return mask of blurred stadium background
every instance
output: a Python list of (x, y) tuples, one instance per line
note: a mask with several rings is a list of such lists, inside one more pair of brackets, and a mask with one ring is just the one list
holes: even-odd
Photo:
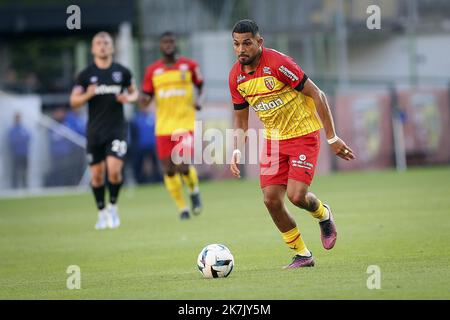
[[(81, 30), (68, 30), (66, 8), (74, 2), (62, 0), (0, 0), (0, 276), (1, 298), (52, 299), (96, 298), (205, 299), (318, 299), (449, 298), (449, 248), (450, 110), (450, 2), (445, 0), (195, 0), (75, 1), (81, 10)], [(207, 100), (202, 112), (197, 113), (204, 129), (216, 128), (222, 131), (232, 127), (232, 111), (227, 82), (229, 69), (234, 61), (230, 31), (234, 23), (241, 18), (252, 18), (259, 24), (267, 46), (291, 55), (326, 93), (330, 102), (339, 134), (356, 152), (358, 159), (351, 163), (337, 160), (324, 142), (320, 155), (318, 173), (323, 176), (314, 181), (313, 190), (330, 202), (337, 214), (340, 242), (331, 253), (321, 248), (317, 223), (289, 204), (317, 261), (315, 269), (280, 273), (281, 264), (289, 262), (290, 254), (266, 213), (257, 184), (257, 167), (249, 165), (244, 169), (249, 181), (226, 180), (230, 177), (228, 166), (217, 164), (199, 166), (206, 212), (185, 224), (177, 220), (172, 202), (161, 184), (157, 166), (152, 160), (151, 113), (140, 113), (136, 105), (125, 106), (130, 128), (130, 151), (125, 174), (127, 186), (120, 203), (123, 223), (119, 230), (100, 232), (94, 231), (95, 212), (85, 160), (85, 135), (86, 108), (75, 114), (67, 104), (76, 73), (91, 62), (90, 45), (92, 36), (100, 30), (110, 31), (116, 41), (116, 59), (132, 69), (139, 86), (146, 66), (159, 57), (159, 35), (168, 29), (178, 33), (180, 53), (198, 60), (206, 80)], [(195, 260), (202, 246), (215, 242), (227, 244), (235, 255), (236, 267), (231, 277), (219, 282), (199, 281)], [(83, 273), (83, 290), (67, 290), (65, 269), (72, 264), (80, 265)], [(382, 269), (382, 290), (368, 290), (366, 268), (374, 263)], [(381, 7), (381, 30), (369, 30), (366, 25), (368, 6), (374, 4)], [(32, 195), (52, 195), (58, 193), (65, 196), (23, 198)], [(260, 128), (251, 112), (251, 126)], [(150, 185), (137, 188), (131, 187), (141, 183)]]
[[(0, 195), (8, 195), (64, 186), (87, 187), (89, 179), (84, 156), (86, 109), (72, 113), (67, 102), (76, 74), (91, 61), (90, 42), (92, 35), (101, 30), (111, 31), (116, 41), (116, 59), (131, 68), (139, 86), (146, 66), (159, 58), (158, 35), (167, 30), (174, 30), (179, 36), (180, 53), (198, 59), (206, 80), (207, 101), (203, 111), (197, 115), (203, 122), (203, 129), (216, 128), (223, 130), (231, 127), (232, 111), (226, 78), (234, 59), (229, 31), (236, 20), (249, 17), (260, 24), (266, 45), (293, 56), (307, 73), (327, 94), (332, 106), (339, 134), (351, 145), (360, 158), (352, 163), (337, 162), (326, 147), (321, 150), (319, 175), (336, 170), (358, 170), (396, 167), (402, 171), (409, 165), (434, 165), (450, 163), (450, 63), (448, 59), (450, 52), (450, 2), (442, 0), (416, 0), (374, 1), (364, 0), (274, 1), (266, 0), (225, 1), (193, 0), (77, 1), (81, 11), (81, 30), (69, 30), (66, 26), (68, 1), (14, 1), (2, 0), (0, 4), (0, 177)], [(141, 132), (149, 128), (142, 126), (142, 119), (153, 122), (152, 114), (140, 114), (136, 106), (130, 105), (125, 109), (130, 125), (130, 150), (126, 172), (127, 184), (156, 182), (161, 180), (158, 169), (151, 156), (152, 141), (138, 143)], [(381, 30), (370, 30), (366, 27), (367, 7), (373, 3), (381, 7)], [(228, 167), (220, 165), (206, 165), (199, 167), (202, 179), (228, 177)], [(249, 165), (246, 176), (257, 177), (257, 169)], [(11, 129), (15, 121), (21, 121), (24, 129)], [(258, 122), (252, 117), (252, 125), (258, 128)], [(24, 157), (28, 159), (28, 169), (24, 164)]]

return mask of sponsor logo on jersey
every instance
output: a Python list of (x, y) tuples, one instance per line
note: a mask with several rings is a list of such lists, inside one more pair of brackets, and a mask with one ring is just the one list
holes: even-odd
[(116, 95), (120, 94), (122, 90), (122, 87), (119, 85), (99, 85), (101, 86), (97, 86), (95, 93), (97, 95), (115, 94)]
[(112, 73), (112, 78), (114, 82), (118, 83), (122, 82), (123, 76), (122, 77), (122, 72), (118, 71), (116, 71)]
[(237, 81), (238, 84), (244, 80), (245, 80), (245, 76), (244, 76), (240, 74), (239, 76), (238, 74)]
[(265, 66), (263, 69), (263, 74), (267, 74), (271, 75), (271, 71), (270, 67)]
[(185, 89), (177, 89), (173, 88), (175, 89), (165, 89), (167, 90), (162, 89), (158, 91), (158, 94), (159, 98), (168, 98), (175, 97), (186, 96), (187, 94), (187, 90)]
[(297, 75), (296, 75), (291, 71), (283, 65), (279, 67), (279, 71), (281, 72), (293, 81), (298, 81), (299, 79)]
[(282, 99), (281, 98), (277, 98), (279, 99), (273, 100), (267, 103), (263, 102), (260, 103), (255, 106), (252, 106), (255, 112), (264, 111), (270, 110), (278, 107), (283, 105), (284, 103)]
[(98, 77), (97, 76), (93, 76), (90, 78), (90, 82), (92, 83), (96, 83), (98, 81)]
[(273, 77), (268, 77), (264, 79), (265, 86), (270, 90), (273, 90), (275, 86), (275, 82)]

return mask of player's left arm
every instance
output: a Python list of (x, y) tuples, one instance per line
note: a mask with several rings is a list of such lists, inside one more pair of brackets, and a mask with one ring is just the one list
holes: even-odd
[(117, 101), (124, 104), (125, 103), (133, 103), (137, 101), (139, 93), (134, 83), (132, 83), (129, 87), (128, 85), (126, 92), (122, 93), (119, 95), (117, 95)]
[(116, 96), (117, 101), (123, 104), (136, 102), (138, 98), (138, 91), (135, 84), (130, 71), (126, 68), (124, 68), (124, 79), (122, 84), (126, 89), (126, 91)]
[(191, 61), (191, 65), (192, 79), (193, 83), (197, 89), (197, 95), (195, 103), (195, 108), (198, 112), (199, 111), (201, 110), (204, 104), (205, 94), (204, 85), (204, 81), (203, 76), (198, 65), (195, 61)]
[(348, 160), (355, 159), (355, 155), (352, 149), (341, 139), (337, 136), (333, 119), (332, 115), (325, 93), (316, 86), (312, 80), (307, 79), (304, 83), (301, 93), (312, 98), (313, 99), (319, 116), (323, 124), (326, 135), (327, 140), (335, 154), (343, 159)]
[(203, 82), (202, 82), (199, 84), (195, 85), (198, 90), (195, 105), (195, 109), (198, 111), (200, 111), (204, 105), (205, 93)]

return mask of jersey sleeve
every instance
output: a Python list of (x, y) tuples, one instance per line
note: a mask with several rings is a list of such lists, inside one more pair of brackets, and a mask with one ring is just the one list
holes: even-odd
[(193, 60), (191, 60), (190, 67), (192, 74), (192, 80), (195, 86), (200, 86), (202, 85), (204, 80), (203, 77), (202, 72), (201, 74), (200, 68), (197, 62)]
[(303, 90), (304, 84), (308, 78), (302, 69), (291, 57), (284, 55), (280, 54), (279, 58), (276, 63), (275, 68), (276, 75), (279, 80), (293, 88), (299, 91)]
[(150, 65), (146, 70), (142, 84), (142, 92), (148, 94), (148, 95), (152, 95), (154, 94), (153, 79), (153, 69)]
[(132, 81), (132, 75), (131, 71), (127, 68), (124, 69), (124, 70), (123, 87), (127, 88), (131, 85)]
[(75, 87), (81, 87), (85, 90), (88, 86), (88, 80), (85, 72), (81, 71), (77, 76), (75, 80)]
[(249, 104), (239, 92), (237, 87), (237, 83), (236, 79), (237, 75), (232, 71), (231, 70), (229, 77), (229, 88), (232, 100), (232, 102), (234, 106), (234, 110), (242, 110), (248, 107), (250, 105)]

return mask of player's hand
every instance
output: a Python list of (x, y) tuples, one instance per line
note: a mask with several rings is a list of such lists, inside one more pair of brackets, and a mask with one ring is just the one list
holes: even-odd
[(352, 149), (346, 145), (346, 144), (342, 139), (338, 138), (338, 140), (330, 145), (330, 146), (335, 154), (339, 157), (343, 159), (348, 161), (356, 158), (354, 153)]
[(120, 103), (124, 104), (128, 103), (128, 96), (125, 94), (119, 94), (121, 95), (116, 95), (116, 101)]
[(241, 156), (241, 152), (238, 150), (234, 150), (233, 153), (230, 166), (230, 169), (234, 177), (240, 178), (240, 171), (238, 165), (240, 162)]
[(87, 96), (88, 94), (89, 99), (95, 96), (96, 94), (97, 85), (96, 84), (92, 84), (88, 86), (86, 90)]

